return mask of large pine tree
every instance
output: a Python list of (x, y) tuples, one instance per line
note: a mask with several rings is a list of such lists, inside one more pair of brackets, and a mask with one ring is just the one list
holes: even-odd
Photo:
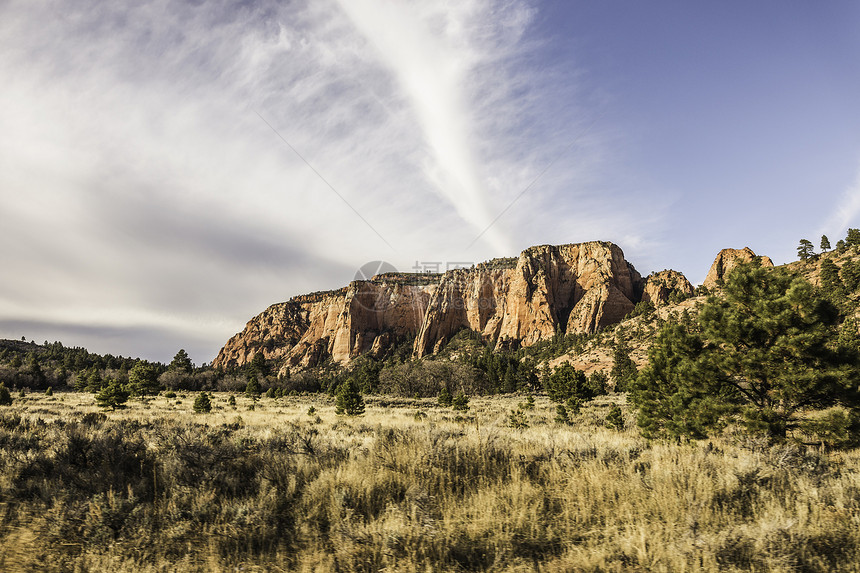
[(768, 270), (755, 263), (737, 268), (728, 276), (722, 298), (710, 297), (698, 317), (701, 331), (672, 324), (664, 329), (650, 353), (650, 363), (633, 384), (630, 399), (638, 408), (639, 423), (647, 435), (704, 437), (725, 423), (736, 422), (754, 431), (762, 431), (773, 437), (785, 437), (786, 433), (799, 425), (804, 411), (840, 405), (860, 414), (860, 372), (857, 349), (838, 342), (838, 313), (832, 304), (817, 295), (809, 283), (780, 269)]

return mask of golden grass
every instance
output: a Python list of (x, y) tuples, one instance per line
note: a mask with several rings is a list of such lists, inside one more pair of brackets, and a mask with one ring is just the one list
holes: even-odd
[(526, 411), (527, 429), (508, 428), (508, 415), (524, 397), (472, 398), (470, 410), (462, 415), (428, 401), (372, 397), (364, 416), (352, 419), (335, 416), (333, 400), (323, 395), (260, 400), (252, 411), (250, 399), (238, 395), (236, 409), (227, 405), (228, 394), (215, 394), (212, 414), (192, 414), (194, 393), (131, 403), (127, 410), (109, 413), (106, 422), (81, 423), (83, 413), (96, 412), (91, 394), (56, 394), (53, 398), (31, 395), (0, 411), (0, 570), (91, 571), (724, 571), (860, 571), (860, 456), (857, 451), (829, 453), (789, 445), (767, 446), (752, 439), (726, 437), (706, 443), (678, 445), (645, 442), (638, 434), (626, 409), (628, 429), (618, 432), (602, 427), (608, 406), (622, 398), (608, 396), (586, 407), (573, 427), (554, 424), (555, 408), (545, 397), (537, 397), (535, 410)]

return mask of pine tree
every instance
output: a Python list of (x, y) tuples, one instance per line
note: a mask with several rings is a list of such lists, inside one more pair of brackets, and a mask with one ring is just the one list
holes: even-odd
[(95, 397), (98, 406), (104, 408), (109, 408), (113, 410), (124, 408), (125, 403), (129, 397), (129, 392), (125, 390), (117, 380), (112, 380), (98, 392)]
[(773, 438), (784, 438), (789, 430), (803, 425), (801, 414), (808, 410), (841, 405), (853, 411), (860, 411), (860, 358), (856, 348), (838, 344), (838, 315), (833, 305), (816, 295), (812, 286), (801, 277), (793, 277), (783, 270), (767, 270), (756, 264), (747, 264), (737, 268), (727, 279), (723, 299), (710, 298), (700, 312), (701, 332), (690, 331), (678, 324), (665, 327), (649, 353), (650, 362), (637, 379), (630, 394), (630, 400), (638, 409), (637, 422), (647, 437), (660, 436), (702, 438), (730, 422), (741, 424), (751, 431), (763, 432)]
[(252, 374), (249, 378), (245, 391), (246, 396), (250, 398), (254, 401), (259, 400), (262, 390), (256, 376)]
[(187, 374), (191, 374), (193, 370), (193, 364), (187, 353), (184, 349), (180, 349), (175, 355), (168, 368), (172, 370), (183, 372)]
[(587, 379), (584, 373), (575, 369), (569, 362), (564, 362), (553, 372), (548, 376), (545, 382), (545, 389), (549, 397), (552, 401), (560, 403), (565, 401), (572, 397), (576, 397), (582, 400), (588, 400), (594, 397), (594, 393), (587, 383)]
[(211, 412), (212, 407), (210, 397), (206, 392), (202, 392), (197, 396), (193, 405), (193, 409), (195, 413), (207, 413)]
[(822, 234), (820, 242), (820, 247), (823, 253), (824, 252), (828, 251), (831, 249), (831, 245), (829, 240), (827, 236)]
[(336, 415), (358, 416), (363, 415), (365, 410), (364, 402), (356, 384), (353, 380), (348, 379), (339, 386), (336, 399)]
[(129, 387), (132, 393), (136, 396), (155, 395), (160, 391), (160, 386), (158, 382), (158, 372), (155, 366), (151, 364), (141, 361), (137, 362), (129, 373)]
[(636, 365), (630, 356), (630, 349), (620, 332), (616, 338), (615, 347), (613, 353), (613, 365), (610, 372), (610, 376), (614, 383), (614, 392), (623, 392), (627, 391), (629, 385), (635, 378), (638, 372)]
[(806, 261), (810, 258), (814, 256), (814, 246), (811, 241), (805, 239), (801, 239), (798, 246), (797, 251), (798, 256), (801, 261)]
[(448, 386), (443, 386), (439, 394), (438, 399), (438, 404), (444, 407), (450, 407), (453, 401), (453, 397), (447, 387)]
[(846, 236), (845, 243), (847, 247), (857, 246), (860, 245), (860, 229), (853, 228), (849, 228)]
[(13, 399), (9, 391), (4, 384), (0, 383), (0, 406), (5, 406), (13, 404)]
[(605, 421), (605, 426), (611, 429), (622, 430), (624, 429), (624, 422), (622, 412), (620, 408), (617, 404), (613, 404), (607, 414)]
[(467, 411), (469, 408), (469, 398), (463, 392), (459, 392), (454, 398), (452, 402), (452, 409), (456, 411)]

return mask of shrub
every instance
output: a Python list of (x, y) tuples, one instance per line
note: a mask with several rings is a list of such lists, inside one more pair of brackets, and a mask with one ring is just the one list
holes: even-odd
[(45, 394), (47, 396), (53, 396), (53, 394), (52, 387), (50, 386), (46, 389)]
[(236, 406), (236, 401), (235, 396), (231, 395), (230, 395), (227, 402), (229, 406), (234, 407)]

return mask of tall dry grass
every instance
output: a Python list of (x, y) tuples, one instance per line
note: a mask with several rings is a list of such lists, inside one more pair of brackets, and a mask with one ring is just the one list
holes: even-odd
[(32, 396), (0, 411), (0, 571), (730, 571), (857, 571), (860, 560), (860, 455), (855, 451), (836, 454), (789, 445), (769, 446), (751, 439), (729, 437), (706, 443), (675, 445), (644, 442), (632, 428), (619, 433), (602, 427), (612, 397), (586, 407), (574, 427), (554, 424), (554, 406), (544, 399), (524, 414), (528, 429), (508, 428), (508, 415), (523, 398), (472, 399), (470, 412), (459, 415), (428, 400), (372, 399), (363, 418), (336, 418), (332, 401), (322, 396), (260, 401), (255, 409), (241, 396), (235, 410), (227, 405), (227, 395), (216, 395), (212, 414), (192, 415), (193, 393), (170, 400), (160, 397), (101, 418), (86, 395)]

